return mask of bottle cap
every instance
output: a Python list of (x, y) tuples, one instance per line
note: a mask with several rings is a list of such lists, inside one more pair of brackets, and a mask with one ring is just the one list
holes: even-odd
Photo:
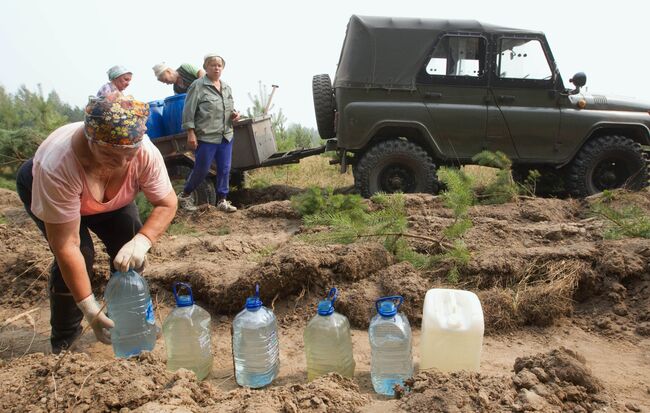
[(246, 300), (245, 308), (250, 311), (256, 311), (260, 309), (263, 304), (259, 297), (259, 284), (256, 284), (255, 292), (255, 296), (249, 297)]
[(334, 313), (334, 303), (337, 298), (337, 288), (332, 288), (329, 292), (326, 299), (319, 302), (318, 307), (318, 314), (324, 316), (330, 315)]
[(379, 298), (376, 302), (376, 307), (378, 314), (384, 317), (392, 317), (396, 315), (400, 306), (403, 302), (403, 296), (388, 296)]

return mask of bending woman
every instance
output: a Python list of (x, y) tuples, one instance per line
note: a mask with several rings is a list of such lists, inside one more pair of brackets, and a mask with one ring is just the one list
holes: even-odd
[[(51, 317), (51, 343), (54, 354), (68, 347), (81, 332), (80, 324), (83, 317), (90, 323), (98, 340), (110, 344), (110, 330), (114, 323), (102, 312), (92, 292), (89, 274), (93, 272), (94, 248), (89, 230), (94, 232), (105, 246), (110, 258), (111, 271), (126, 271), (132, 268), (142, 270), (147, 252), (166, 229), (175, 215), (177, 201), (160, 152), (144, 135), (148, 111), (147, 105), (119, 94), (113, 94), (102, 98), (92, 99), (85, 109), (85, 121), (65, 125), (56, 130), (40, 145), (33, 158), (20, 167), (17, 177), (17, 190), (25, 208), (45, 237), (54, 256), (49, 282)], [(154, 206), (152, 213), (143, 225), (140, 220), (134, 200), (140, 189)]]

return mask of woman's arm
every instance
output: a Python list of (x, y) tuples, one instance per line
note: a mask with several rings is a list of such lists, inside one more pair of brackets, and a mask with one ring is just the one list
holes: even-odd
[(152, 203), (154, 207), (151, 214), (137, 234), (119, 250), (113, 262), (115, 267), (118, 271), (125, 272), (132, 268), (140, 272), (144, 269), (146, 254), (153, 244), (162, 234), (167, 228), (175, 215), (177, 207), (177, 198), (173, 190), (162, 199)]
[(175, 215), (177, 210), (177, 197), (174, 191), (172, 191), (161, 200), (152, 203), (154, 208), (148, 218), (138, 233), (145, 235), (150, 240), (152, 244), (155, 243), (168, 227)]
[(80, 217), (73, 221), (61, 224), (57, 224), (45, 223), (47, 238), (51, 249), (56, 259), (66, 285), (77, 303), (92, 294), (90, 279), (86, 269), (85, 261), (80, 249), (80, 239), (79, 235), (80, 221)]

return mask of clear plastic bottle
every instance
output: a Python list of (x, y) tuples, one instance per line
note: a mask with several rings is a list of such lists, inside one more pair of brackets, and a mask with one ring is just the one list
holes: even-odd
[(343, 376), (352, 378), (354, 374), (355, 364), (353, 356), (349, 320), (344, 316), (334, 311), (334, 303), (337, 297), (337, 288), (332, 288), (328, 294), (327, 299), (319, 302), (317, 315), (312, 318), (307, 325), (304, 332), (304, 342), (307, 364), (307, 370), (308, 380), (311, 381), (320, 376), (335, 371)]
[(147, 282), (142, 276), (132, 269), (124, 273), (120, 272), (113, 273), (107, 284), (104, 296), (107, 303), (107, 315), (115, 322), (115, 327), (111, 329), (111, 340), (115, 356), (119, 358), (125, 358), (139, 354), (143, 351), (151, 351), (155, 346), (158, 330), (155, 324), (155, 316)]
[(259, 285), (256, 285), (255, 296), (247, 298), (245, 308), (233, 319), (233, 340), (232, 344), (236, 381), (239, 385), (254, 388), (259, 388), (268, 385), (277, 377), (279, 370), (279, 348), (276, 317), (271, 310), (263, 306), (259, 296)]
[[(173, 286), (173, 293), (176, 300), (177, 307), (168, 315), (163, 324), (163, 332), (167, 355), (167, 370), (174, 371), (183, 368), (193, 371), (196, 375), (198, 380), (203, 380), (211, 372), (213, 360), (211, 349), (211, 317), (209, 313), (194, 302), (191, 286), (185, 283), (175, 282)], [(190, 295), (178, 295), (177, 290), (179, 286), (184, 287)]]
[(369, 338), (371, 349), (371, 378), (374, 389), (378, 393), (394, 397), (394, 386), (398, 384), (403, 385), (405, 380), (413, 375), (412, 348), (412, 335), (410, 325), (406, 316), (398, 311), (403, 301), (403, 297), (399, 296), (381, 297), (376, 302), (377, 313), (371, 320), (369, 328)]

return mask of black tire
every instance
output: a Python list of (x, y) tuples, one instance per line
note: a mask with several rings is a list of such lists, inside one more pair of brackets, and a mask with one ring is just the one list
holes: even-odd
[(531, 170), (537, 170), (541, 175), (535, 183), (535, 195), (544, 197), (549, 196), (563, 197), (566, 196), (566, 191), (564, 182), (565, 178), (561, 171), (551, 167), (540, 165), (535, 166), (521, 165), (514, 165), (512, 168), (512, 176), (514, 181), (518, 184), (523, 186), (527, 185), (526, 179), (527, 179)]
[(379, 143), (371, 148), (363, 155), (356, 165), (355, 188), (363, 197), (369, 197), (378, 192), (393, 193), (397, 192), (408, 193), (437, 193), (439, 189), (436, 173), (436, 167), (431, 158), (423, 148), (411, 142), (400, 140), (387, 140)]
[(312, 87), (315, 113), (319, 135), (323, 139), (329, 139), (335, 137), (335, 127), (334, 123), (335, 115), (335, 102), (331, 79), (328, 74), (313, 75)]
[[(192, 194), (195, 205), (199, 205), (208, 203), (215, 206), (216, 200), (216, 194), (213, 179), (207, 177), (204, 181), (199, 184)], [(185, 165), (177, 164), (170, 165), (167, 165), (167, 170), (173, 186), (175, 193), (182, 191), (185, 184), (185, 182), (191, 171), (191, 168)]]
[(231, 189), (236, 188), (240, 190), (244, 188), (246, 180), (246, 173), (245, 171), (235, 170), (231, 170), (230, 173), (230, 178), (229, 185)]
[(623, 188), (638, 190), (648, 185), (648, 165), (646, 157), (642, 150), (641, 145), (624, 136), (613, 135), (599, 137), (585, 144), (568, 167), (566, 185), (570, 195), (578, 197), (592, 195), (610, 189)]

